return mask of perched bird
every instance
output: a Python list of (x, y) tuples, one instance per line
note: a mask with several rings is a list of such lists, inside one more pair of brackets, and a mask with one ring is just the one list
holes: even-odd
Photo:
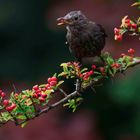
[(101, 25), (91, 21), (80, 11), (71, 11), (63, 17), (58, 18), (57, 20), (58, 24), (56, 25), (65, 25), (67, 30), (67, 34), (66, 37), (68, 46), (69, 44), (69, 49), (71, 53), (75, 56), (77, 60), (83, 64), (83, 63), (87, 64), (91, 64), (96, 63), (94, 58), (98, 59), (97, 55), (98, 56), (100, 57), (102, 49), (104, 48), (105, 44), (105, 39), (107, 35), (106, 34), (102, 26)]

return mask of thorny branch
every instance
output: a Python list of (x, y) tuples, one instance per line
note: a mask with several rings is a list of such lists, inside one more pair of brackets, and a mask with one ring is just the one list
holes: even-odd
[[(47, 106), (47, 107), (39, 111), (34, 117), (30, 118), (27, 119), (21, 122), (15, 122), (16, 125), (20, 125), (30, 120), (34, 119), (42, 114), (46, 113), (58, 106), (63, 104), (67, 102), (68, 100), (73, 98), (74, 97), (82, 96), (82, 94), (85, 90), (94, 86), (101, 83), (105, 78), (103, 77), (99, 79), (97, 80), (99, 81), (96, 81), (92, 80), (87, 86), (83, 88), (81, 85), (81, 83), (79, 79), (76, 79), (75, 90), (75, 91), (69, 94), (65, 92), (62, 88), (59, 87), (58, 89), (64, 96), (64, 98), (63, 98), (57, 102)], [(134, 60), (132, 64), (131, 62), (131, 66), (130, 64), (126, 69), (123, 70), (125, 71), (129, 68), (137, 65), (140, 64), (140, 60)], [(3, 125), (6, 123), (1, 123), (1, 125)], [(120, 72), (119, 69), (118, 72)]]

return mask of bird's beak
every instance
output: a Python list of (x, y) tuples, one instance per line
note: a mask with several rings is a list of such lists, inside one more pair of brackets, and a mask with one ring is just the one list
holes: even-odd
[(71, 22), (68, 18), (64, 17), (61, 17), (57, 19), (57, 25), (60, 25), (58, 26), (62, 25), (71, 24)]

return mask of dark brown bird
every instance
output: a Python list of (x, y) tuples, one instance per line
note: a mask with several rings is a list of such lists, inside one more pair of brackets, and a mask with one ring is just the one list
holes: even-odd
[(66, 25), (67, 33), (66, 37), (67, 39), (67, 44), (68, 42), (70, 52), (76, 57), (79, 62), (83, 63), (87, 63), (86, 61), (90, 61), (92, 62), (88, 62), (90, 65), (90, 63), (94, 63), (92, 58), (95, 58), (96, 56), (100, 56), (101, 52), (105, 45), (105, 39), (107, 35), (106, 34), (102, 26), (101, 25), (91, 21), (80, 11), (72, 11), (63, 17), (57, 19), (58, 23), (58, 25)]

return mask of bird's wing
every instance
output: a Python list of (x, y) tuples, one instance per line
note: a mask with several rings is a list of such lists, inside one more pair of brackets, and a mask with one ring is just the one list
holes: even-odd
[(102, 26), (93, 22), (90, 21), (85, 32), (85, 33), (84, 37), (85, 35), (87, 42), (86, 46), (87, 44), (87, 48), (88, 48), (94, 53), (99, 52), (99, 54), (104, 47), (105, 45), (105, 37), (107, 36)]

